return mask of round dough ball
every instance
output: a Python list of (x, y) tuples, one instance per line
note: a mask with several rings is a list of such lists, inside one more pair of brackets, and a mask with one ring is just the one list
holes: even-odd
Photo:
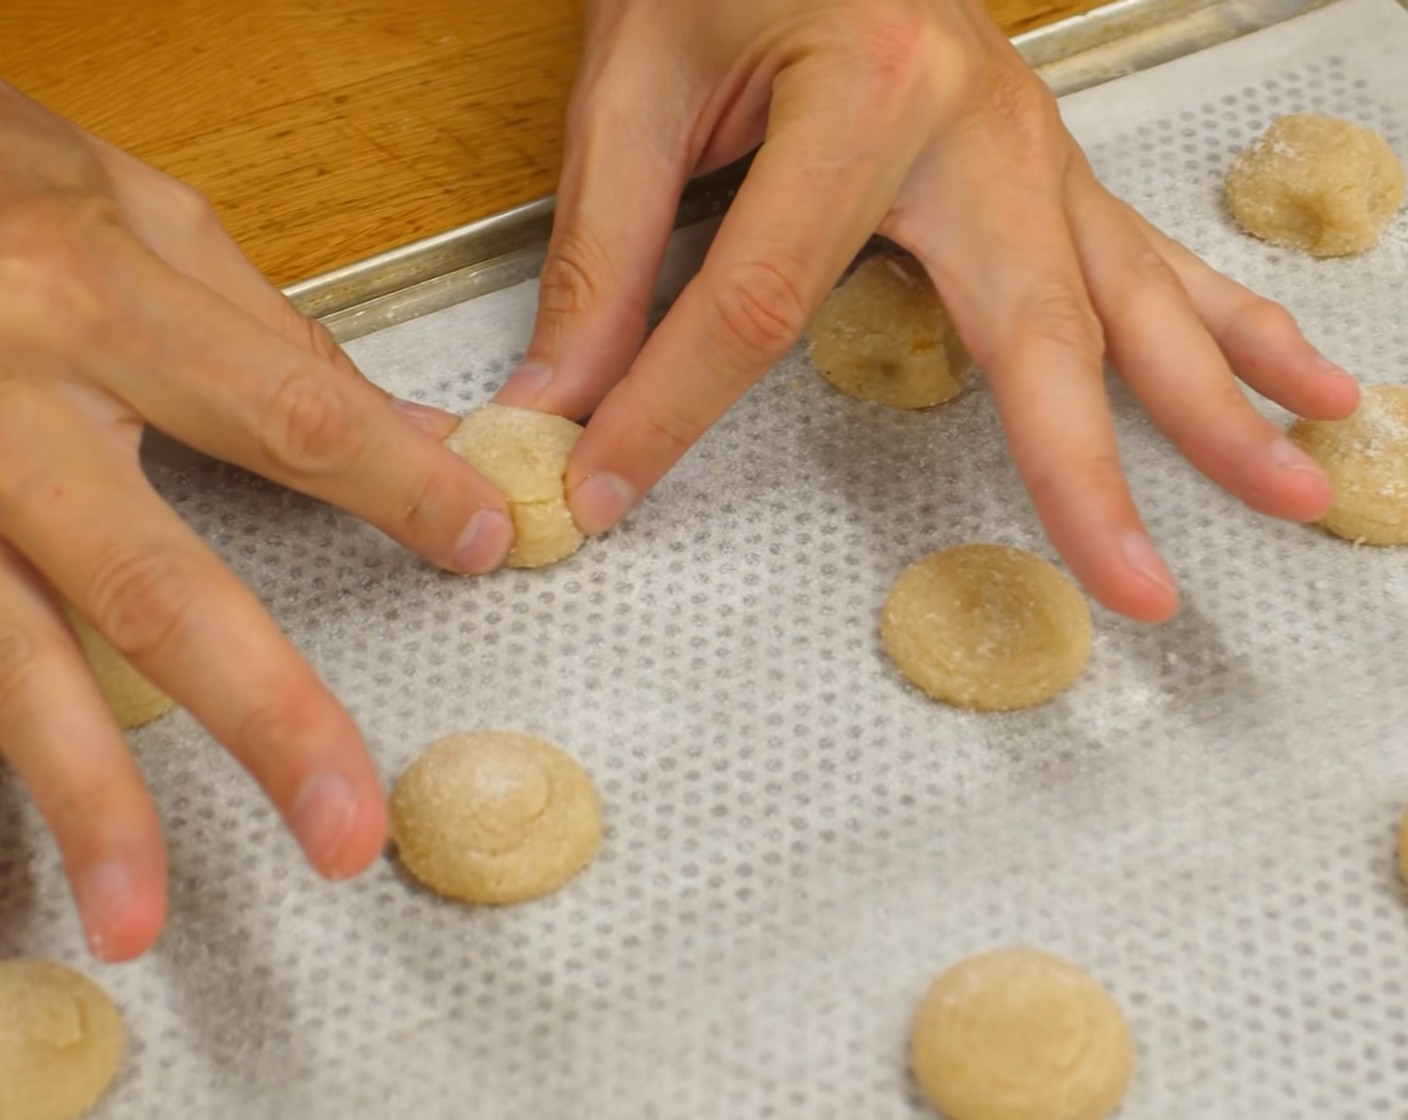
[(418, 881), (444, 895), (475, 904), (508, 904), (547, 894), (561, 887), (590, 861), (600, 846), (603, 828), (599, 799), (590, 778), (575, 760), (553, 744), (525, 734), (508, 731), (475, 731), (451, 735), (432, 744), (401, 776), (391, 797), (392, 833), (404, 866)]
[(1020, 948), (996, 951), (969, 958), (945, 972), (931, 985), (912, 1022), (911, 1067), (923, 1093), (949, 1120), (1102, 1120), (1118, 1108), (1134, 1068), (1134, 1043), (1119, 1006), (1095, 979), (1067, 961), (1037, 950)]
[(809, 327), (810, 358), (822, 375), (843, 393), (898, 409), (920, 409), (948, 401), (962, 390), (972, 361), (923, 267), (914, 258), (886, 252), (867, 258), (823, 303)]
[(895, 581), (883, 607), (881, 629), (884, 648), (904, 676), (930, 696), (960, 707), (984, 710), (1004, 710), (1035, 706), (1057, 695), (1077, 679), (1089, 659), (1093, 636), (1092, 618), (1084, 599), (1072, 582), (1052, 564), (1025, 550), (977, 543), (933, 552), (905, 569)]
[(1381, 385), (1364, 388), (1357, 412), (1343, 421), (1298, 421), (1289, 432), (1290, 439), (1322, 466), (1334, 487), (1333, 505), (1319, 524), (1333, 534), (1355, 542), (1376, 545), (1408, 545), (1408, 386)]
[(55, 962), (34, 957), (0, 961), (0, 1117), (4, 1120), (72, 1120), (88, 1111), (100, 1098), (118, 1072), (125, 1046), (124, 1031), (119, 1011), (104, 991), (86, 976)]
[(1404, 167), (1381, 135), (1350, 121), (1313, 114), (1294, 114), (1277, 119), (1254, 145), (1237, 156), (1227, 175), (1225, 193), (1231, 214), (1246, 231), (1273, 244), (1299, 249), (1319, 258), (1355, 254), (1373, 247), (1403, 204), (1405, 189)]
[(534, 410), (487, 404), (469, 412), (445, 442), (499, 490), (508, 502), (516, 539), (504, 564), (513, 568), (535, 568), (560, 561), (576, 552), (584, 540), (572, 517), (566, 501), (565, 478), (569, 457), (584, 429), (568, 419)]
[(127, 730), (138, 728), (164, 715), (174, 707), (174, 701), (154, 686), (84, 620), (68, 609), (66, 614), (93, 672), (103, 697), (121, 728)]

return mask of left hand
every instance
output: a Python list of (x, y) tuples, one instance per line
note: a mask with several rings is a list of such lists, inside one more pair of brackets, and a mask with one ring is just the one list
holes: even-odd
[[(1102, 372), (1107, 357), (1168, 435), (1203, 472), (1261, 512), (1301, 521), (1320, 517), (1332, 498), (1327, 480), (1241, 393), (1238, 379), (1303, 416), (1339, 419), (1356, 407), (1357, 385), (1310, 346), (1285, 310), (1226, 279), (1158, 232), (1099, 184), (1047, 91), (976, 0), (595, 0), (569, 122), (569, 142), (534, 333), (523, 365), (500, 393), (500, 401), (578, 417), (596, 411), (573, 457), (567, 480), (574, 517), (589, 534), (606, 530), (793, 344), (824, 296), (868, 237), (877, 230), (914, 253), (932, 276), (968, 347), (990, 380), (1017, 466), (1055, 547), (1098, 601), (1137, 619), (1161, 621), (1178, 608), (1174, 583), (1147, 536), (1123, 476)], [(724, 165), (762, 143), (701, 270), (642, 349), (645, 318), (681, 192), (690, 176)]]

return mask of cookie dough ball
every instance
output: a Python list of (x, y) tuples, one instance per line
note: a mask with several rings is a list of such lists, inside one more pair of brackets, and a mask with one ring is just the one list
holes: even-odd
[(1357, 543), (1376, 545), (1408, 545), (1408, 386), (1382, 385), (1364, 388), (1357, 412), (1343, 421), (1297, 421), (1288, 436), (1323, 468), (1334, 487), (1334, 503), (1319, 524), (1329, 532)]
[(534, 568), (554, 563), (574, 554), (584, 540), (572, 517), (566, 501), (565, 478), (569, 457), (584, 428), (562, 417), (533, 410), (490, 404), (472, 410), (446, 440), (446, 444), (498, 488), (508, 502), (516, 539), (505, 563), (510, 568)]
[(1078, 589), (1054, 565), (1024, 550), (976, 543), (931, 553), (904, 570), (893, 584), (883, 608), (881, 626), (883, 647), (904, 676), (931, 697), (960, 707), (983, 710), (1007, 710), (1037, 705), (1055, 696), (1075, 681), (1088, 661), (1094, 636), (1090, 611)]
[(98, 1101), (118, 1071), (124, 1050), (124, 1030), (119, 1012), (107, 994), (90, 979), (58, 963), (34, 957), (0, 961), (0, 1119), (5, 1120), (71, 1120), (84, 1114)]
[(154, 686), (85, 621), (69, 610), (67, 615), (85, 656), (89, 662), (103, 697), (121, 728), (125, 730), (135, 729), (155, 720), (174, 708), (174, 701)]
[(882, 253), (867, 259), (822, 303), (808, 331), (811, 362), (834, 387), (851, 396), (900, 409), (919, 409), (943, 403), (960, 393), (972, 362), (925, 271), (915, 259), (893, 253)]
[(1373, 247), (1404, 202), (1405, 168), (1381, 135), (1353, 122), (1314, 114), (1294, 114), (1277, 119), (1254, 145), (1236, 158), (1226, 178), (1226, 200), (1233, 217), (1247, 232), (1276, 245), (1300, 249), (1318, 258), (1356, 254)]
[(910, 1064), (923, 1094), (950, 1120), (1102, 1120), (1117, 1109), (1132, 1075), (1134, 1043), (1120, 1008), (1096, 980), (1076, 966), (1042, 951), (1019, 948), (986, 953), (963, 961), (940, 976), (930, 988), (913, 1019)]
[(547, 894), (561, 887), (590, 861), (600, 846), (603, 827), (598, 795), (590, 779), (577, 762), (558, 747), (535, 737), (511, 731), (477, 731), (451, 735), (436, 742), (407, 769), (396, 785), (391, 800), (392, 832), (403, 864), (416, 879), (441, 894), (474, 904), (508, 904)]

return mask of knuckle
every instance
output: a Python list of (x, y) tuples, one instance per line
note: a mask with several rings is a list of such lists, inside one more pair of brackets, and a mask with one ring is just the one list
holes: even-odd
[(1105, 346), (1104, 332), (1100, 321), (1083, 292), (1065, 282), (1049, 282), (1040, 286), (1029, 296), (1021, 310), (1014, 345), (1040, 349), (1073, 352), (1098, 358), (1103, 355)]
[(1049, 511), (1053, 508), (1075, 504), (1085, 508), (1125, 488), (1124, 469), (1117, 455), (1104, 451), (1092, 451), (1078, 461), (1061, 460), (1052, 462), (1028, 463), (1024, 472), (1025, 485), (1036, 508)]
[(1015, 65), (1005, 59), (986, 68), (981, 75), (982, 99), (987, 111), (1011, 128), (1025, 134), (1035, 128), (1043, 129), (1060, 121), (1054, 97), (1048, 88), (1026, 67)]
[(319, 692), (307, 684), (281, 685), (260, 701), (238, 721), (231, 746), (242, 760), (263, 760), (287, 758), (301, 750), (313, 748), (330, 739), (330, 730)]
[(1233, 322), (1247, 337), (1264, 339), (1299, 334), (1299, 328), (1294, 317), (1283, 305), (1260, 296), (1250, 296), (1242, 308), (1236, 313)]
[(1169, 302), (1186, 306), (1188, 302), (1185, 290), (1176, 273), (1158, 252), (1151, 247), (1145, 247), (1124, 262), (1110, 289), (1111, 293), (1106, 307), (1115, 313), (1130, 312), (1137, 308), (1149, 308), (1150, 313), (1166, 314)]
[(843, 32), (864, 72), (875, 82), (891, 90), (916, 85), (928, 79), (932, 73), (937, 39), (932, 21), (917, 5), (875, 5), (850, 10)]
[(612, 276), (608, 255), (598, 241), (581, 230), (564, 228), (555, 233), (539, 279), (539, 308), (546, 314), (565, 316), (577, 315), (603, 303), (605, 293), (610, 289)]
[(766, 260), (758, 260), (735, 266), (714, 289), (713, 300), (718, 329), (718, 342), (740, 372), (758, 372), (780, 358), (805, 329), (811, 308), (799, 280), (800, 268)]
[(671, 408), (661, 409), (657, 408), (643, 413), (639, 419), (647, 445), (665, 449), (670, 463), (675, 462), (689, 450), (698, 434), (698, 425), (688, 417)]
[(307, 370), (300, 369), (288, 374), (275, 385), (263, 403), (258, 420), (262, 451), (274, 464), (296, 475), (316, 475), (336, 472), (349, 466), (362, 450), (364, 436), (352, 417), (349, 405), (339, 386), (327, 378)]
[(205, 194), (189, 184), (166, 176), (163, 204), (166, 212), (174, 223), (196, 234), (223, 234), (223, 226), (213, 205)]
[(464, 488), (459, 480), (452, 479), (448, 472), (431, 468), (415, 480), (408, 489), (408, 496), (395, 515), (395, 522), (389, 528), (393, 535), (416, 548), (434, 539), (442, 532), (447, 520), (447, 514), (461, 504), (460, 495)]
[(75, 198), (49, 197), (8, 204), (0, 212), (0, 285), (13, 325), (57, 331), (62, 336), (88, 332), (106, 320), (113, 298), (112, 269), (122, 222), (116, 204), (107, 198), (83, 196)]
[(195, 596), (196, 579), (187, 560), (171, 548), (127, 543), (111, 546), (101, 552), (87, 582), (85, 612), (94, 626), (122, 656), (135, 660), (157, 655), (170, 646), (186, 625)]
[[(10, 711), (15, 707), (20, 698), (29, 693), (41, 668), (42, 656), (38, 646), (30, 633), (12, 621), (0, 620), (0, 712)], [(9, 725), (11, 721), (7, 719), (4, 724)]]

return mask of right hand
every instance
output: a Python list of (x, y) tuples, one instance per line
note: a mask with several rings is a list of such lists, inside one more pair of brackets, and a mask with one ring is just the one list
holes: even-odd
[(0, 751), (34, 795), (57, 841), (91, 947), (99, 957), (118, 961), (142, 953), (158, 937), (166, 913), (165, 858), (155, 806), (60, 611), (65, 599), (150, 679), (188, 709), (262, 784), (319, 872), (333, 879), (356, 874), (376, 857), (386, 838), (386, 810), (374, 768), (356, 726), (248, 590), (154, 492), (137, 462), (141, 432), (148, 423), (191, 446), (352, 512), (445, 569), (476, 574), (498, 565), (511, 545), (512, 530), (501, 495), (440, 442), (457, 421), (448, 412), (397, 403), (365, 379), (322, 327), (299, 314), (238, 250), (200, 195), (0, 85)]

